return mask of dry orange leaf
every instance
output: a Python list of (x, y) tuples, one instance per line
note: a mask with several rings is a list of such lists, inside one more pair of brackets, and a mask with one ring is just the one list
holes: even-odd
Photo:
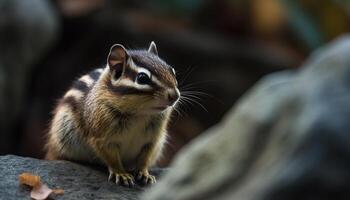
[(19, 180), (20, 184), (22, 184), (27, 185), (32, 187), (32, 190), (30, 194), (31, 198), (37, 200), (44, 200), (48, 198), (51, 193), (53, 193), (57, 195), (61, 195), (64, 194), (64, 190), (62, 189), (56, 188), (58, 189), (51, 189), (45, 184), (43, 184), (42, 185), (40, 176), (35, 175), (30, 173), (23, 173), (19, 175)]
[(41, 180), (40, 176), (34, 175), (30, 173), (21, 173), (23, 174), (19, 175), (19, 180), (20, 184), (22, 184), (30, 186), (36, 188), (34, 187), (39, 187), (41, 184)]
[(64, 190), (62, 189), (53, 189), (52, 192), (57, 195), (63, 195), (64, 194)]

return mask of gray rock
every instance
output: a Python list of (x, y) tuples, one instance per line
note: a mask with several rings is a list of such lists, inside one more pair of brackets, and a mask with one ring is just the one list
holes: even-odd
[[(67, 161), (48, 161), (31, 158), (27, 158), (10, 155), (5, 156), (0, 156), (0, 175), (1, 179), (0, 184), (0, 199), (13, 200), (30, 199), (30, 193), (29, 188), (19, 185), (18, 178), (19, 175), (24, 172), (30, 172), (41, 176), (41, 180), (51, 188), (61, 188), (65, 190), (65, 194), (61, 196), (53, 196), (56, 200), (63, 199), (68, 199), (72, 200), (77, 199), (81, 200), (96, 199), (113, 199), (128, 200), (139, 199), (138, 196), (140, 192), (146, 189), (146, 187), (142, 187), (128, 188), (116, 185), (115, 183), (107, 181), (108, 177), (107, 169), (96, 166), (86, 166)], [(156, 169), (151, 172), (158, 176), (162, 170)]]
[(161, 179), (156, 186), (144, 194), (143, 199), (148, 200), (168, 200), (235, 199), (239, 200), (284, 199), (350, 199), (350, 55), (350, 37), (346, 36), (328, 45), (314, 53), (304, 66), (298, 70), (282, 72), (270, 75), (264, 78), (239, 101), (235, 108), (230, 111), (222, 122), (208, 131), (181, 151), (172, 165), (172, 170)]

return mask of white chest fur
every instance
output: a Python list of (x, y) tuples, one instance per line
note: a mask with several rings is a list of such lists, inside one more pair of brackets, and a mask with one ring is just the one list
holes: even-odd
[(148, 130), (147, 127), (150, 121), (147, 119), (139, 119), (134, 121), (126, 127), (122, 132), (118, 132), (111, 134), (114, 135), (110, 138), (109, 142), (118, 145), (119, 149), (120, 156), (123, 163), (132, 163), (137, 157), (140, 153), (143, 147), (148, 144), (154, 142), (158, 137), (160, 129), (156, 129)]

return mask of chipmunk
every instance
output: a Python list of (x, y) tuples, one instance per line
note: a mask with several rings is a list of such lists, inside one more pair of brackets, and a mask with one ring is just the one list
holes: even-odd
[(120, 44), (113, 45), (110, 50), (105, 68), (97, 69), (75, 81), (71, 89), (67, 91), (56, 107), (48, 134), (46, 159), (53, 160), (61, 159), (104, 164), (109, 168), (109, 181), (114, 177), (117, 184), (132, 187), (136, 181), (143, 184), (152, 184), (156, 182), (155, 177), (149, 173), (148, 169), (156, 162), (162, 151), (166, 138), (166, 130), (170, 115), (180, 96), (174, 69), (158, 57), (156, 45), (153, 41), (147, 50), (127, 50)]

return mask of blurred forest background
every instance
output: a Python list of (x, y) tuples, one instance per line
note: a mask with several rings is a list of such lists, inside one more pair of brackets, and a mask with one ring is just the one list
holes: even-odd
[(204, 130), (218, 122), (239, 97), (261, 77), (274, 71), (298, 67), (311, 51), (338, 36), (350, 30), (350, 1), (340, 0), (172, 0), (165, 1), (159, 0), (138, 1), (129, 0), (0, 0), (0, 154), (14, 154), (42, 158), (45, 135), (51, 112), (56, 102), (70, 86), (73, 80), (88, 71), (104, 64), (110, 46), (115, 43), (120, 43), (129, 48), (147, 48), (152, 40), (156, 42), (160, 56), (177, 70), (179, 81), (182, 87), (187, 87), (200, 92), (200, 104), (182, 106), (182, 115), (175, 116), (170, 128), (170, 141), (160, 165), (166, 166), (177, 151)]

